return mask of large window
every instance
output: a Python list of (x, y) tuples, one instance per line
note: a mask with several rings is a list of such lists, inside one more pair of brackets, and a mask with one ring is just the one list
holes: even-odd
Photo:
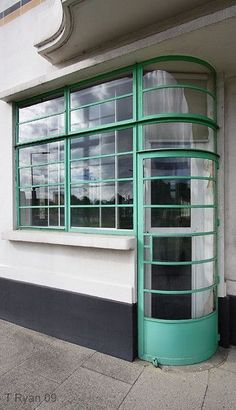
[[(41, 228), (88, 232), (129, 232), (134, 229), (137, 206), (136, 199), (136, 187), (139, 182), (136, 177), (136, 153), (145, 150), (172, 148), (209, 150), (214, 152), (216, 148), (214, 98), (214, 73), (210, 66), (184, 58), (180, 62), (171, 57), (165, 61), (147, 62), (109, 74), (44, 95), (17, 104), (16, 149), (17, 177), (17, 228)], [(183, 161), (179, 180), (174, 181), (164, 180), (151, 182), (155, 192), (159, 192), (155, 200), (159, 204), (163, 203), (188, 205), (190, 201), (190, 179), (181, 180), (185, 168), (189, 170), (190, 164)], [(159, 225), (162, 226), (179, 219), (184, 227), (190, 224), (189, 209), (169, 209), (164, 216), (162, 209), (154, 209), (152, 214), (159, 213)], [(177, 163), (173, 161), (169, 170), (163, 159), (162, 174), (175, 175)], [(154, 160), (151, 165), (154, 173), (156, 165)], [(164, 120), (168, 114), (168, 123)]]

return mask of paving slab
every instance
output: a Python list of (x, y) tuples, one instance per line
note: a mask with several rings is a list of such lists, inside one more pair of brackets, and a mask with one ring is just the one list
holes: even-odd
[(118, 409), (125, 396), (126, 396), (130, 388), (129, 384), (122, 382), (85, 368), (80, 368), (55, 390), (56, 398), (56, 403), (43, 403), (39, 406), (39, 410), (81, 410), (85, 409), (94, 410), (107, 410)]
[(35, 409), (46, 397), (46, 400), (54, 400), (53, 392), (58, 385), (57, 383), (46, 379), (40, 376), (34, 374), (18, 367), (18, 368), (13, 369), (8, 372), (0, 377), (0, 410), (17, 410), (26, 409), (26, 410)]
[(29, 356), (35, 352), (37, 348), (37, 344), (34, 338), (29, 334), (25, 330), (19, 326), (7, 325), (1, 322), (0, 325), (0, 339), (1, 343), (0, 356), (0, 375), (26, 360)]
[(126, 410), (142, 410), (146, 409), (151, 410), (165, 409), (182, 410), (186, 409), (187, 410), (201, 409), (207, 385), (208, 375), (208, 371), (204, 371), (196, 373), (166, 373), (159, 369), (156, 369), (150, 366), (151, 367), (146, 367), (132, 388), (119, 409)]
[(97, 352), (89, 359), (83, 364), (83, 367), (87, 368), (91, 370), (95, 371), (122, 381), (128, 383), (132, 385), (136, 380), (143, 370), (145, 366), (145, 362), (137, 361), (132, 363), (113, 357)]
[(20, 365), (20, 367), (31, 371), (37, 374), (58, 382), (62, 382), (64, 380), (73, 373), (77, 368), (83, 364), (83, 362), (94, 354), (93, 350), (59, 340), (55, 339), (46, 344), (44, 348), (40, 348), (36, 351), (26, 360)]
[(204, 403), (203, 409), (208, 410), (220, 410), (224, 409), (231, 410), (236, 410), (236, 374), (216, 368), (211, 370), (209, 375), (209, 379), (208, 386)]
[(227, 370), (236, 373), (236, 347), (231, 347), (231, 349), (229, 351), (228, 356), (226, 360), (223, 365), (219, 367), (222, 369)]

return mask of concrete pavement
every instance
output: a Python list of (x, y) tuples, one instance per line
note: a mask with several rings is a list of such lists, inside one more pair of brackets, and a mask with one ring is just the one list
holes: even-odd
[(167, 409), (171, 410), (186, 409), (215, 409), (236, 409), (236, 347), (228, 350), (220, 349), (212, 359), (199, 365), (180, 367), (170, 367), (156, 368), (151, 364), (137, 360), (131, 363), (115, 358), (26, 329), (4, 321), (0, 321), (0, 339), (1, 343), (0, 358), (0, 409), (10, 409), (69, 410), (99, 409), (148, 410)]

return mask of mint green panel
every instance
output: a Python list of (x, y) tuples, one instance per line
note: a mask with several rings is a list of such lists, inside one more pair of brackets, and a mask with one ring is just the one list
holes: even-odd
[(215, 312), (207, 316), (197, 319), (192, 320), (166, 321), (144, 319), (144, 350), (142, 358), (146, 360), (164, 365), (187, 365), (201, 362), (212, 356), (215, 352), (218, 346), (217, 335), (217, 313)]

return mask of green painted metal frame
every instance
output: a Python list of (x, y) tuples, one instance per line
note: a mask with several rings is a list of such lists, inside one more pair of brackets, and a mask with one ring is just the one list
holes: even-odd
[[(65, 180), (65, 217), (66, 221), (65, 226), (65, 230), (70, 230), (70, 174), (69, 170), (70, 156), (70, 137), (91, 134), (101, 131), (105, 131), (123, 129), (129, 127), (133, 127), (134, 131), (134, 169), (133, 183), (134, 185), (134, 200), (133, 204), (134, 222), (134, 228), (132, 231), (128, 230), (128, 234), (137, 232), (137, 212), (136, 199), (137, 191), (136, 164), (136, 157), (135, 153), (143, 150), (141, 135), (142, 131), (141, 127), (145, 124), (171, 122), (185, 122), (201, 124), (209, 127), (216, 131), (217, 127), (216, 122), (206, 117), (200, 115), (180, 114), (170, 113), (143, 117), (142, 112), (142, 93), (148, 90), (142, 88), (142, 74), (143, 68), (147, 65), (164, 61), (185, 61), (194, 63), (205, 66), (214, 76), (214, 83), (216, 82), (214, 69), (211, 65), (204, 61), (195, 57), (178, 55), (176, 56), (161, 56), (133, 66), (126, 67), (116, 70), (111, 73), (104, 73), (93, 78), (85, 80), (67, 87), (61, 88), (51, 92), (45, 93), (27, 100), (19, 101), (16, 105), (16, 145), (17, 149), (16, 162), (18, 172), (18, 149), (42, 143), (48, 143), (60, 140), (65, 139), (65, 167), (66, 171)], [(77, 90), (98, 84), (102, 81), (111, 80), (118, 78), (126, 74), (133, 74), (133, 118), (129, 120), (120, 122), (115, 124), (108, 124), (85, 130), (70, 131), (70, 114), (71, 110), (70, 103), (70, 93)], [(65, 131), (63, 134), (51, 137), (41, 138), (40, 139), (18, 143), (18, 123), (19, 125), (18, 112), (19, 108), (28, 106), (32, 103), (36, 103), (46, 99), (61, 97), (64, 93), (65, 105), (65, 110), (61, 112), (65, 114)], [(205, 92), (213, 97), (215, 95), (207, 89), (201, 87), (197, 87), (192, 84), (181, 84), (185, 88), (192, 88), (198, 91)], [(118, 232), (115, 230), (102, 230), (99, 228), (96, 233), (111, 233), (125, 234), (125, 229)], [(17, 215), (19, 216), (19, 194), (17, 188)], [(90, 228), (78, 228), (78, 231), (90, 232)], [(49, 116), (36, 117), (35, 120), (40, 120)], [(20, 226), (18, 216), (17, 218), (17, 226)], [(17, 187), (19, 181), (17, 171)], [(29, 123), (32, 121), (25, 121), (21, 123)], [(169, 86), (167, 85), (160, 88), (168, 88)], [(58, 115), (61, 113), (57, 112), (52, 115)], [(123, 98), (127, 95), (116, 97)], [(94, 227), (91, 232), (95, 232)], [(179, 88), (180, 84), (175, 87)], [(131, 96), (130, 92), (127, 96)], [(175, 86), (171, 85), (171, 88)]]
[[(182, 84), (161, 86), (156, 89), (171, 88), (186, 88), (205, 93), (214, 99), (214, 119), (195, 114), (165, 113), (155, 115), (143, 116), (143, 94), (149, 90), (142, 87), (143, 66), (166, 61), (184, 61), (198, 64), (207, 68), (213, 76), (214, 89), (216, 89), (216, 76), (214, 68), (203, 60), (191, 56), (175, 55), (158, 57), (133, 66), (127, 67), (108, 73), (102, 74), (94, 78), (24, 101), (20, 101), (16, 106), (15, 117), (18, 125), (18, 108), (37, 101), (41, 98), (48, 98), (56, 96), (60, 93), (64, 93), (65, 105), (65, 133), (56, 136), (18, 143), (18, 126), (15, 133), (16, 159), (16, 190), (17, 212), (17, 227), (20, 227), (19, 208), (19, 149), (30, 146), (64, 140), (65, 146), (65, 181), (64, 185), (65, 195), (65, 228), (57, 227), (24, 227), (24, 229), (39, 229), (64, 230), (75, 232), (127, 235), (133, 234), (138, 235), (138, 317), (139, 339), (139, 356), (147, 360), (153, 360), (153, 356), (147, 355), (143, 350), (144, 328), (151, 322), (156, 323), (158, 319), (147, 318), (143, 316), (142, 308), (144, 291), (151, 291), (144, 289), (142, 281), (143, 257), (143, 249), (149, 246), (143, 245), (140, 239), (143, 234), (143, 218), (140, 214), (140, 205), (143, 199), (140, 192), (140, 183), (143, 177), (140, 166), (141, 159), (145, 157), (149, 158), (157, 156), (161, 157), (186, 157), (205, 158), (213, 160), (218, 168), (217, 145), (217, 104), (216, 93), (192, 84)], [(84, 136), (102, 132), (122, 129), (132, 127), (134, 135), (133, 146), (133, 208), (134, 230), (120, 230), (97, 228), (71, 228), (70, 224), (71, 216), (70, 191), (71, 182), (70, 167), (70, 144), (73, 137)], [(70, 104), (70, 92), (83, 88), (95, 85), (102, 81), (111, 80), (120, 75), (129, 73), (133, 72), (133, 119), (87, 129), (71, 131), (70, 118), (71, 109)], [(148, 151), (143, 151), (143, 141), (142, 137), (143, 125), (158, 123), (174, 123), (174, 122), (198, 124), (206, 126), (212, 129), (214, 133), (214, 152), (202, 151), (191, 149), (164, 149)], [(216, 209), (215, 216), (214, 230), (210, 232), (180, 233), (172, 233), (171, 236), (196, 236), (213, 234), (216, 238), (216, 257), (211, 259), (215, 265), (215, 282), (210, 288), (216, 288), (219, 279), (217, 258), (218, 238), (217, 229), (219, 222), (217, 211), (217, 200), (218, 196), (217, 185), (217, 168), (214, 177), (180, 176), (177, 179), (200, 179), (214, 182), (214, 205), (208, 206)], [(169, 324), (181, 326), (192, 324), (192, 330), (194, 335), (194, 326), (206, 326), (207, 321), (211, 321), (208, 327), (213, 332), (216, 326), (217, 314), (217, 297), (216, 299), (216, 311), (202, 318), (183, 320), (158, 320), (160, 325)], [(209, 289), (203, 288), (184, 292), (193, 293)], [(182, 359), (176, 358), (172, 364), (183, 364)], [(167, 175), (158, 179), (176, 179), (175, 177)], [(195, 361), (205, 360), (202, 352)], [(170, 233), (160, 234), (152, 236), (170, 236)], [(206, 352), (205, 359), (214, 352)], [(169, 359), (163, 359), (163, 363), (169, 364)], [(184, 326), (183, 333), (188, 332)], [(185, 364), (190, 358), (185, 358)], [(205, 259), (202, 263), (207, 263)], [(88, 181), (80, 181), (84, 183)]]
[[(153, 245), (143, 245), (143, 236), (149, 236), (160, 237), (164, 236), (169, 237), (189, 236), (191, 237), (205, 235), (214, 235), (217, 243), (217, 211), (215, 217), (214, 230), (210, 232), (175, 233), (156, 233), (152, 235), (144, 232), (144, 223), (143, 212), (145, 208), (142, 201), (144, 196), (143, 186), (140, 182), (139, 187), (138, 200), (139, 206), (138, 210), (139, 214), (138, 235), (138, 319), (139, 341), (139, 357), (151, 361), (156, 359), (163, 364), (188, 364), (204, 360), (209, 356), (214, 353), (217, 343), (217, 334), (215, 339), (216, 343), (212, 350), (207, 353), (205, 358), (203, 351), (199, 357), (175, 357), (156, 358), (147, 354), (144, 347), (145, 343), (144, 338), (145, 329), (144, 322), (163, 323), (172, 325), (172, 330), (174, 324), (178, 325), (183, 322), (188, 326), (193, 326), (203, 320), (205, 324), (206, 317), (197, 318), (179, 321), (168, 320), (164, 321), (160, 319), (149, 318), (144, 316), (144, 293), (155, 294), (181, 295), (198, 293), (211, 290), (216, 289), (219, 282), (218, 272), (216, 270), (214, 276), (214, 283), (208, 287), (189, 290), (179, 291), (153, 290), (144, 288), (144, 273), (143, 275), (144, 264), (171, 265), (187, 265), (200, 264), (212, 262), (217, 266), (217, 252), (215, 257), (207, 260), (180, 262), (145, 261), (144, 254), (144, 248), (149, 248)], [(208, 159), (214, 161), (216, 165), (215, 170), (215, 175), (217, 175), (218, 155), (209, 152), (196, 150), (176, 150), (164, 149), (162, 150), (153, 150), (139, 153), (138, 180), (141, 181), (145, 180), (143, 173), (143, 160), (157, 157), (164, 158), (197, 158)], [(215, 302), (216, 310), (209, 315), (209, 318), (215, 316), (215, 324), (217, 319), (217, 298), (215, 293)], [(178, 179), (178, 176), (174, 177), (170, 176), (171, 179)], [(217, 203), (212, 207), (217, 210)], [(215, 193), (215, 201), (217, 200), (216, 191)], [(161, 208), (167, 207), (164, 204)], [(159, 178), (165, 179), (165, 176)], [(213, 178), (214, 182), (217, 177)], [(197, 353), (197, 347), (196, 345), (196, 355)], [(187, 178), (191, 179), (191, 176)]]

